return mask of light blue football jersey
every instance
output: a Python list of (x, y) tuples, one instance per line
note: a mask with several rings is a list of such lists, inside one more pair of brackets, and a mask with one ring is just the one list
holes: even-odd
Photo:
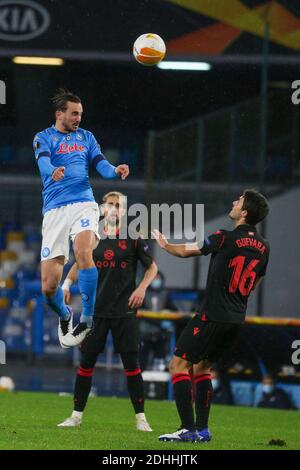
[(57, 130), (54, 125), (36, 134), (33, 142), (36, 161), (42, 158), (50, 158), (50, 163), (55, 167), (65, 166), (65, 175), (63, 179), (57, 182), (53, 180), (51, 175), (41, 173), (43, 188), (43, 214), (52, 209), (78, 202), (95, 201), (89, 179), (89, 165), (92, 164), (96, 167), (97, 163), (106, 159), (102, 153), (100, 146), (91, 132), (80, 128), (76, 132), (63, 133)]

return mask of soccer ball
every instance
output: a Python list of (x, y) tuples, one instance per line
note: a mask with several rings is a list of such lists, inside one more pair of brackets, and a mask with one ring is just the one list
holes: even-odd
[(3, 377), (0, 377), (0, 391), (12, 391), (15, 389), (15, 385), (13, 380), (9, 377), (5, 376), (1, 376)]
[(148, 66), (156, 65), (164, 58), (166, 51), (166, 47), (164, 42), (162, 38), (156, 34), (152, 33), (147, 33), (138, 37), (135, 42), (133, 46), (133, 54), (136, 60), (143, 65)]

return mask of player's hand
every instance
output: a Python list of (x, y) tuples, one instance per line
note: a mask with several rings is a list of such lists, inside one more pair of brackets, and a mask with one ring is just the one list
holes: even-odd
[(134, 308), (138, 308), (142, 306), (144, 299), (146, 291), (142, 288), (141, 287), (137, 287), (131, 295), (128, 302), (129, 307)]
[(54, 181), (59, 181), (64, 178), (65, 174), (65, 167), (62, 166), (55, 169), (52, 174), (52, 179), (56, 180)]
[(63, 290), (64, 300), (65, 304), (69, 305), (70, 303), (71, 295), (69, 290)]
[(129, 169), (128, 165), (124, 164), (117, 166), (115, 170), (116, 174), (121, 177), (122, 180), (124, 180), (128, 177), (129, 173)]
[(166, 237), (160, 231), (156, 229), (155, 229), (151, 232), (153, 237), (161, 248), (165, 249), (168, 243), (168, 241)]

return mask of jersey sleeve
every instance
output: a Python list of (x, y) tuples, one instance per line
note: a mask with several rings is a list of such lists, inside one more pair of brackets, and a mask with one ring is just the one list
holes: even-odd
[(271, 246), (267, 245), (266, 255), (265, 256), (264, 263), (261, 268), (258, 274), (260, 278), (265, 276), (269, 260), (270, 248), (270, 247)]
[(153, 258), (151, 254), (149, 245), (148, 244), (145, 239), (139, 238), (136, 241), (136, 250), (138, 259), (140, 260), (144, 268), (148, 269), (151, 265), (153, 261)]
[(36, 160), (37, 161), (42, 157), (51, 157), (51, 153), (50, 144), (46, 136), (41, 133), (37, 133), (34, 138), (33, 143), (34, 152)]
[(96, 169), (97, 164), (102, 161), (106, 159), (101, 150), (100, 144), (98, 143), (96, 139), (92, 133), (90, 133), (89, 146), (88, 155), (89, 161)]
[(40, 172), (42, 178), (52, 176), (53, 172), (55, 168), (51, 163), (51, 152), (49, 140), (47, 138), (43, 133), (39, 133), (34, 137), (33, 144), (34, 152), (37, 164), (39, 168)]
[(202, 255), (207, 256), (207, 255), (219, 252), (222, 248), (224, 244), (225, 238), (225, 232), (222, 230), (220, 230), (216, 232), (207, 237), (204, 241), (203, 245), (198, 247), (200, 250)]

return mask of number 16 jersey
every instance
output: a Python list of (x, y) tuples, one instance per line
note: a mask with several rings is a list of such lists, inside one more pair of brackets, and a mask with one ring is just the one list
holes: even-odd
[(202, 255), (211, 255), (204, 301), (200, 311), (209, 321), (235, 323), (242, 323), (245, 318), (248, 298), (254, 286), (256, 279), (265, 275), (269, 257), (270, 249), (269, 244), (257, 231), (255, 226), (247, 225), (240, 225), (232, 231), (220, 230), (211, 235), (205, 240), (201, 250)]

